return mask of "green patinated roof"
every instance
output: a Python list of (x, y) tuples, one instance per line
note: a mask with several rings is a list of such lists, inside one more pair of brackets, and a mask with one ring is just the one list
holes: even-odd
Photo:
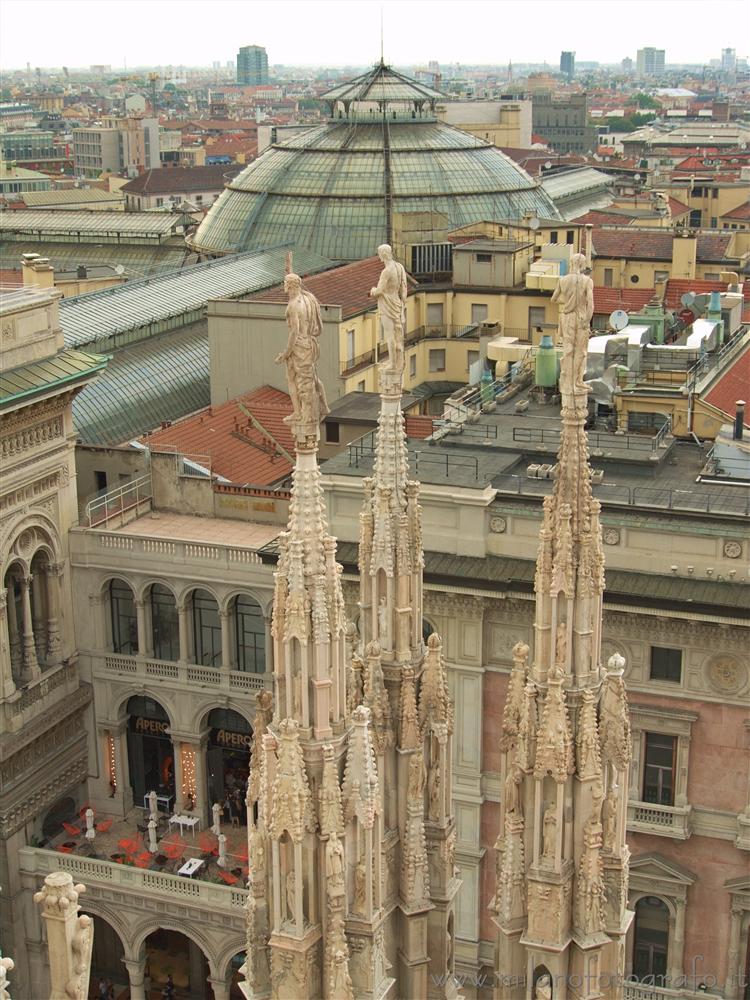
[(21, 400), (25, 400), (53, 389), (88, 379), (105, 368), (108, 360), (106, 356), (75, 350), (65, 350), (52, 357), (13, 368), (0, 374), (0, 408)]
[(395, 103), (412, 102), (422, 103), (426, 101), (433, 102), (444, 97), (440, 92), (396, 71), (381, 61), (370, 70), (353, 79), (335, 87), (321, 97), (325, 101)]
[(188, 244), (205, 252), (235, 252), (287, 241), (335, 260), (357, 260), (371, 255), (389, 236), (388, 213), (418, 213), (447, 218), (449, 230), (487, 219), (518, 219), (528, 212), (544, 218), (561, 219), (548, 193), (518, 165), (493, 145), (447, 124), (430, 119), (385, 120), (375, 112), (372, 117), (334, 119), (268, 149), (227, 185)]
[[(609, 601), (648, 600), (656, 607), (689, 605), (693, 608), (724, 609), (739, 612), (750, 612), (750, 587), (742, 584), (666, 577), (655, 574), (606, 569), (606, 597)], [(481, 558), (425, 551), (425, 573), (427, 579), (450, 581), (465, 586), (472, 586), (480, 589), (489, 585), (505, 585), (516, 589), (532, 591), (536, 564), (530, 560), (493, 556)], [(337, 547), (337, 560), (345, 565), (357, 565), (358, 544), (340, 542)]]

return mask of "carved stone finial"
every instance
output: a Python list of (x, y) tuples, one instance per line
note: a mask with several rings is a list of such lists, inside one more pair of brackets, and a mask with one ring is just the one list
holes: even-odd
[(41, 890), (34, 895), (34, 900), (41, 908), (42, 916), (46, 923), (50, 965), (51, 997), (75, 1000), (87, 1000), (93, 938), (93, 920), (87, 915), (78, 916), (78, 896), (86, 890), (83, 885), (73, 883), (72, 876), (66, 872), (56, 872), (47, 876)]
[(271, 805), (268, 832), (271, 837), (278, 839), (286, 832), (295, 843), (301, 842), (305, 831), (314, 831), (315, 826), (306, 768), (299, 740), (299, 725), (294, 718), (285, 718), (279, 726), (280, 740), (278, 754), (278, 761), (271, 797)]

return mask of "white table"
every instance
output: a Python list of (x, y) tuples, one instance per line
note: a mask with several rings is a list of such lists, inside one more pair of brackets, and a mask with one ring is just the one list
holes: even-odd
[[(169, 812), (172, 797), (164, 795), (157, 795), (157, 809), (162, 810), (165, 812)], [(146, 811), (150, 811), (149, 792), (144, 797), (144, 808)]]
[(178, 871), (177, 874), (188, 877), (192, 877), (205, 863), (202, 859), (194, 858), (190, 858), (184, 863)]
[(194, 830), (197, 826), (199, 822), (199, 817), (187, 815), (176, 814), (169, 817), (169, 826), (175, 825), (179, 825), (181, 836), (184, 832), (183, 827), (187, 826), (190, 830)]

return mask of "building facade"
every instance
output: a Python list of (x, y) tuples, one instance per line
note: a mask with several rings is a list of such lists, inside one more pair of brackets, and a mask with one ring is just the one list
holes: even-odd
[(130, 177), (135, 177), (147, 170), (160, 167), (159, 125), (157, 119), (131, 116), (127, 118), (106, 118), (101, 125), (73, 129), (73, 159), (76, 174), (91, 178), (97, 178), (103, 173), (124, 173)]
[(253, 45), (241, 47), (238, 52), (236, 62), (236, 79), (238, 85), (249, 86), (265, 85), (269, 83), (268, 64), (268, 57), (264, 47)]
[(84, 794), (88, 769), (86, 730), (91, 709), (92, 688), (81, 679), (75, 638), (68, 534), (77, 519), (74, 453), (75, 437), (71, 407), (73, 396), (105, 365), (105, 358), (64, 348), (59, 322), (57, 290), (30, 288), (4, 294), (1, 308), (3, 389), (0, 398), (0, 441), (3, 471), (0, 510), (0, 558), (2, 562), (2, 588), (0, 592), (0, 899), (0, 933), (5, 951), (14, 957), (14, 991), (17, 996), (44, 995), (32, 988), (32, 968), (41, 961), (45, 950), (41, 933), (27, 937), (20, 918), (24, 885), (19, 869), (19, 850), (45, 838), (45, 824), (54, 823), (55, 813)]
[(567, 77), (568, 81), (572, 80), (575, 74), (575, 52), (569, 51), (562, 51), (560, 59), (560, 72)]
[(595, 149), (597, 144), (597, 132), (596, 127), (588, 123), (587, 98), (586, 93), (563, 95), (557, 95), (550, 92), (533, 93), (532, 102), (532, 120), (533, 132), (542, 136), (553, 150), (562, 153), (570, 153), (585, 154)]
[(638, 76), (657, 76), (663, 74), (665, 67), (665, 50), (659, 49), (652, 47), (645, 47), (637, 50), (636, 67)]

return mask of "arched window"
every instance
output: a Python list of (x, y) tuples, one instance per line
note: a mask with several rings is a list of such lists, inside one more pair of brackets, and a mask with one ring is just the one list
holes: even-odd
[(113, 579), (109, 585), (109, 595), (111, 618), (112, 648), (115, 653), (132, 654), (138, 652), (137, 631), (137, 618), (133, 592), (129, 585), (120, 579)]
[(640, 981), (646, 981), (651, 985), (659, 987), (666, 986), (669, 927), (669, 911), (665, 902), (657, 897), (647, 896), (638, 900), (635, 910), (635, 921), (633, 951), (633, 974)]
[(22, 585), (23, 571), (20, 564), (14, 563), (7, 570), (4, 580), (4, 586), (7, 591), (7, 600), (6, 611), (12, 678), (16, 686), (20, 686), (24, 681), (22, 642), (24, 627), (24, 619)]
[(423, 619), (422, 626), (422, 636), (424, 644), (426, 645), (430, 635), (438, 631), (427, 619)]
[(194, 646), (194, 663), (219, 667), (222, 660), (221, 633), (221, 626), (216, 599), (208, 591), (201, 589), (196, 589), (192, 595), (193, 630)]
[(152, 634), (154, 653), (155, 658), (170, 661), (178, 661), (180, 656), (179, 643), (179, 632), (178, 615), (174, 595), (167, 587), (161, 584), (153, 584), (150, 593), (151, 604)]
[(46, 552), (38, 550), (33, 557), (30, 569), (32, 582), (30, 592), (35, 649), (39, 666), (43, 669), (47, 666), (48, 657), (47, 652), (49, 633), (50, 604), (48, 591), (49, 579), (49, 562)]
[(238, 595), (234, 601), (234, 611), (236, 646), (236, 670), (260, 674), (266, 671), (266, 636), (265, 623), (260, 605), (253, 599), (245, 595)]

